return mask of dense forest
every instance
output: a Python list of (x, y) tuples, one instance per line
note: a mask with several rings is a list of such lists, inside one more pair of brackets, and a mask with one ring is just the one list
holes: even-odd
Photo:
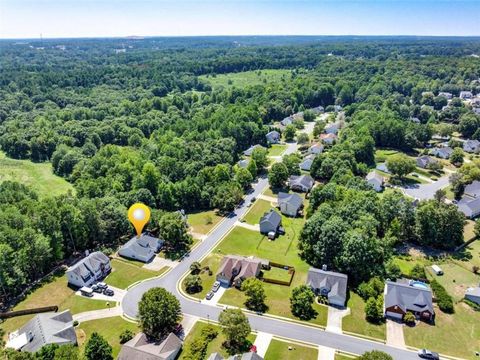
[[(443, 98), (424, 93), (450, 92), (456, 96), (465, 89), (480, 94), (480, 58), (480, 40), (475, 38), (411, 38), (287, 37), (190, 38), (105, 39), (0, 41), (0, 147), (10, 158), (41, 162), (50, 161), (56, 174), (74, 184), (75, 193), (56, 198), (41, 199), (29, 188), (9, 181), (0, 185), (0, 285), (5, 300), (17, 295), (24, 286), (47, 272), (56, 264), (77, 251), (117, 246), (120, 237), (130, 231), (124, 216), (127, 207), (138, 200), (159, 211), (192, 210), (218, 208), (228, 211), (240, 199), (245, 188), (245, 175), (235, 165), (243, 150), (254, 144), (264, 144), (269, 125), (291, 114), (311, 107), (341, 105), (345, 111), (347, 126), (338, 144), (323, 156), (315, 158), (311, 174), (320, 181), (338, 184), (340, 188), (319, 187), (313, 195), (311, 221), (307, 222), (305, 240), (303, 250), (308, 261), (317, 265), (321, 254), (307, 251), (320, 230), (315, 224), (335, 222), (340, 216), (347, 216), (359, 226), (343, 230), (353, 246), (360, 245), (364, 236), (370, 235), (373, 242), (386, 237), (392, 242), (416, 239), (412, 209), (399, 207), (403, 201), (394, 197), (388, 200), (404, 213), (385, 212), (369, 190), (356, 180), (374, 164), (374, 147), (390, 147), (407, 151), (426, 143), (442, 123), (452, 124), (465, 134), (480, 137), (480, 117), (459, 101), (444, 113), (436, 111), (446, 105)], [(212, 87), (208, 79), (226, 73), (266, 69), (289, 69), (279, 80), (243, 87)], [(358, 206), (345, 215), (342, 209), (345, 196), (358, 198)], [(255, 177), (265, 165), (259, 158), (258, 168), (250, 174)], [(384, 252), (370, 255), (383, 260)]]

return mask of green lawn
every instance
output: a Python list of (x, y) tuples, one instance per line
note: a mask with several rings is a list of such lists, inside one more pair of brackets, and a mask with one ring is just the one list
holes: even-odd
[(418, 257), (414, 258), (410, 256), (404, 255), (400, 256), (396, 256), (393, 258), (393, 262), (399, 266), (403, 274), (408, 275), (412, 269), (415, 265), (419, 264), (425, 267), (431, 264), (431, 261), (427, 259)]
[(112, 347), (113, 351), (113, 357), (116, 358), (121, 349), (121, 345), (119, 341), (119, 336), (124, 330), (129, 329), (135, 333), (139, 332), (138, 324), (124, 320), (121, 316), (83, 322), (77, 327), (77, 338), (80, 350), (83, 352), (86, 343), (93, 332), (96, 332), (105, 338)]
[(287, 145), (279, 144), (273, 144), (268, 150), (268, 156), (279, 156), (283, 154), (287, 147)]
[(465, 250), (465, 254), (467, 255), (464, 260), (455, 260), (455, 262), (469, 271), (472, 271), (472, 266), (476, 266), (480, 267), (480, 240), (477, 240), (467, 246)]
[[(210, 326), (205, 322), (201, 321), (197, 321), (184, 341), (183, 348), (177, 360), (185, 359), (187, 354), (189, 353), (189, 349), (191, 345), (195, 339), (201, 337), (201, 332), (205, 327)], [(228, 357), (227, 350), (221, 345), (225, 340), (225, 338), (221, 332), (220, 326), (213, 324), (209, 324), (218, 330), (218, 336), (208, 344), (207, 351), (206, 353), (208, 357), (211, 353), (217, 352), (224, 356), (225, 358)], [(249, 334), (248, 340), (252, 343), (254, 342), (256, 337), (254, 334)]]
[(245, 88), (245, 87), (281, 81), (283, 78), (288, 81), (291, 77), (291, 70), (281, 69), (263, 69), (265, 70), (248, 71), (235, 73), (219, 74), (215, 76), (209, 75), (201, 75), (199, 78), (211, 84), (213, 88), (217, 88), (221, 86), (226, 87), (230, 87)]
[[(305, 346), (294, 343), (290, 343), (274, 339), (272, 339), (265, 355), (265, 360), (276, 360), (280, 359), (285, 360), (318, 360), (318, 351), (316, 348), (310, 347)], [(290, 351), (289, 346), (291, 349)]]
[[(278, 192), (284, 192), (288, 193), (290, 192), (289, 189), (285, 189), (277, 190), (276, 188), (275, 192), (268, 186), (266, 190), (263, 193), (264, 195), (274, 197), (276, 198), (278, 196)], [(298, 194), (301, 195), (303, 194)]]
[(28, 160), (15, 160), (6, 157), (4, 152), (0, 152), (0, 183), (9, 180), (19, 182), (30, 187), (42, 197), (47, 196), (54, 196), (66, 193), (67, 191), (72, 190), (73, 192), (73, 186), (64, 179), (53, 174), (51, 163), (47, 162), (41, 163), (34, 163)]
[(455, 306), (455, 314), (450, 315), (442, 313), (438, 308), (435, 309), (436, 315), (435, 325), (430, 325), (422, 322), (414, 327), (404, 327), (405, 340), (407, 345), (413, 346), (419, 348), (425, 348), (449, 355), (470, 359), (478, 359), (473, 352), (480, 350), (480, 313), (473, 310), (466, 304), (460, 303)]
[(261, 199), (258, 199), (251, 207), (248, 212), (247, 212), (243, 218), (247, 223), (252, 225), (257, 224), (258, 224), (260, 219), (266, 211), (267, 211), (272, 208), (272, 204), (269, 201)]
[(464, 240), (467, 241), (468, 241), (474, 238), (475, 236), (474, 229), (475, 221), (471, 220), (467, 220), (464, 227)]
[(223, 218), (217, 214), (215, 210), (207, 210), (209, 211), (204, 211), (193, 213), (187, 214), (187, 222), (191, 227), (193, 232), (201, 234), (207, 234), (216, 224), (220, 222)]
[(139, 281), (157, 276), (163, 273), (167, 269), (164, 267), (159, 271), (155, 271), (144, 269), (118, 259), (112, 259), (111, 263), (112, 271), (105, 280), (106, 283), (112, 286), (122, 289), (126, 289), (130, 285), (138, 281)]
[(365, 316), (365, 303), (361, 297), (354, 292), (350, 291), (349, 295), (349, 299), (347, 305), (351, 311), (350, 315), (343, 318), (342, 329), (346, 331), (384, 340), (385, 340), (386, 336), (385, 324), (375, 325), (370, 323), (366, 321)]
[(285, 268), (272, 267), (268, 270), (263, 270), (263, 277), (267, 279), (282, 281), (284, 281), (288, 282), (291, 277), (291, 275), (288, 270), (283, 269)]

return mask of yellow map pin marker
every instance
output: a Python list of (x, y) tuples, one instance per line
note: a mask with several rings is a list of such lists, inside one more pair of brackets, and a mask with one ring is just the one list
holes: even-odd
[(128, 216), (129, 220), (135, 228), (137, 233), (137, 237), (140, 236), (144, 227), (148, 222), (150, 218), (150, 209), (145, 205), (141, 203), (135, 203), (129, 208), (128, 212)]

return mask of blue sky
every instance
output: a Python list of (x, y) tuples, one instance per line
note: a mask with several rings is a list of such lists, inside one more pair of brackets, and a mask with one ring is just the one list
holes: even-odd
[(480, 36), (480, 0), (300, 0), (112, 0), (0, 0), (0, 38), (37, 38), (42, 34), (44, 38), (53, 37), (103, 37), (136, 35), (149, 36), (215, 35), (420, 35)]

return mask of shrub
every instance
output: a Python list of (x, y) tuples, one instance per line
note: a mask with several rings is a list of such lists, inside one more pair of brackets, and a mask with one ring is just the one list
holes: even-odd
[(383, 300), (381, 296), (379, 296), (378, 299), (373, 298), (375, 297), (370, 297), (367, 301), (365, 308), (366, 320), (372, 323), (380, 323), (383, 319)]
[(75, 327), (78, 326), (79, 323), (76, 319), (73, 323), (74, 328)]
[(406, 324), (410, 325), (414, 324), (416, 319), (414, 314), (411, 312), (407, 312), (404, 316), (404, 318), (403, 319)]
[(478, 274), (479, 274), (480, 270), (480, 267), (475, 265), (471, 267), (473, 268), (472, 269), (473, 273)]
[(426, 276), (425, 269), (422, 265), (418, 264), (415, 264), (413, 268), (411, 270), (409, 274), (410, 277), (414, 279), (426, 279)]
[(360, 284), (357, 289), (358, 294), (366, 301), (370, 298), (372, 297), (374, 298), (378, 298), (383, 292), (384, 287), (384, 283), (377, 277), (372, 277), (366, 284), (365, 282)]
[(129, 329), (125, 329), (119, 336), (120, 344), (123, 344), (127, 342), (133, 338), (134, 337), (134, 333), (130, 330)]
[(201, 332), (201, 336), (195, 339), (191, 344), (188, 352), (183, 359), (190, 360), (201, 360), (205, 358), (207, 354), (206, 355), (208, 344), (214, 339), (215, 339), (219, 332), (212, 326), (208, 325), (207, 327), (203, 328)]
[(433, 280), (430, 284), (434, 294), (437, 300), (437, 303), (440, 309), (441, 310), (446, 313), (454, 313), (454, 306), (452, 297), (450, 296), (442, 285), (435, 280)]

